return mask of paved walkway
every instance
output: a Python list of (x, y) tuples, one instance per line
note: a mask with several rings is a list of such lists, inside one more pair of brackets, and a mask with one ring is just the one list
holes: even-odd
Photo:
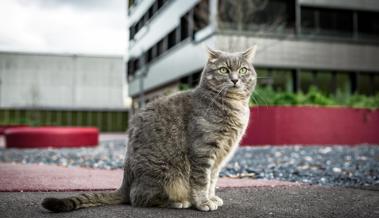
[(121, 205), (105, 206), (94, 208), (88, 208), (66, 213), (55, 214), (46, 211), (40, 205), (41, 200), (48, 196), (62, 197), (72, 195), (77, 193), (60, 192), (56, 193), (51, 192), (47, 193), (31, 192), (25, 193), (14, 193), (4, 192), (0, 193), (0, 216), (3, 218), (13, 217), (22, 218), (38, 217), (61, 218), (84, 217), (93, 218), (108, 217), (119, 218), (157, 218), (161, 217), (168, 218), (173, 217), (178, 218), (191, 217), (212, 218), (210, 217), (220, 218), (225, 217), (229, 218), (242, 217), (276, 217), (305, 218), (309, 217), (320, 218), (326, 217), (357, 218), (375, 218), (379, 217), (379, 193), (374, 191), (350, 189), (330, 188), (295, 186), (289, 187), (282, 186), (278, 187), (260, 187), (238, 188), (225, 188), (218, 191), (218, 195), (224, 199), (224, 206), (213, 212), (202, 212), (191, 209), (180, 210), (176, 209), (152, 208), (134, 208), (128, 205)]
[(57, 218), (70, 217), (121, 217), (125, 218), (130, 217), (142, 218), (153, 217), (200, 217), (204, 218), (213, 217), (331, 217), (347, 218), (352, 217), (379, 217), (379, 191), (341, 188), (330, 188), (286, 182), (261, 180), (239, 179), (220, 179), (217, 192), (224, 200), (225, 205), (215, 212), (201, 212), (191, 209), (184, 210), (149, 208), (136, 208), (126, 205), (118, 205), (84, 209), (68, 213), (53, 214), (43, 209), (40, 205), (41, 200), (48, 196), (62, 197), (79, 193), (71, 191), (83, 190), (88, 191), (116, 189), (122, 181), (122, 170), (99, 170), (80, 168), (70, 168), (55, 166), (11, 164), (0, 164), (0, 218), (15, 217), (53, 217)]
[[(49, 165), (44, 165), (30, 164), (26, 165), (20, 164), (10, 164), (0, 163), (0, 192), (13, 192), (27, 191), (31, 192), (42, 191), (63, 191), (112, 190), (118, 188), (122, 182), (123, 170), (105, 170), (81, 168), (71, 168)], [(299, 186), (302, 184), (280, 181), (275, 181), (243, 179), (220, 179), (217, 187), (234, 187), (281, 186)]]

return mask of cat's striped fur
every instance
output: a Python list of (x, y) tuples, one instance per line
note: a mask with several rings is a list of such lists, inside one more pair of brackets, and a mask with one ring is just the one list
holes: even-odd
[(255, 51), (255, 47), (240, 53), (228, 53), (209, 49), (209, 56), (208, 61), (203, 71), (199, 86), (192, 90), (161, 98), (149, 104), (132, 118), (128, 132), (129, 140), (125, 164), (125, 170), (123, 183), (117, 191), (106, 193), (88, 193), (62, 199), (52, 198), (47, 198), (42, 202), (42, 206), (54, 212), (69, 211), (81, 208), (109, 204), (130, 204), (134, 206), (149, 207), (162, 207), (185, 208), (192, 206), (203, 211), (209, 211), (214, 210), (223, 205), (223, 201), (215, 193), (215, 188), (220, 169), (235, 150), (247, 126), (249, 118), (249, 110), (248, 105), (249, 97), (256, 84), (256, 73), (251, 64)]

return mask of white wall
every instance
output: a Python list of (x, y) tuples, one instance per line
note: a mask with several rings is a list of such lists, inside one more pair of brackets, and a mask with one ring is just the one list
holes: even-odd
[(9, 107), (14, 108), (29, 107), (44, 108), (42, 107), (57, 108), (74, 108), (113, 109), (125, 108), (125, 100), (127, 100), (127, 91), (123, 58), (120, 56), (94, 56), (72, 55), (20, 53), (0, 52), (0, 107)]

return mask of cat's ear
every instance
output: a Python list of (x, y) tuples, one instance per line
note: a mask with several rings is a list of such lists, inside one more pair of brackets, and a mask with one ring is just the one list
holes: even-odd
[(208, 60), (211, 62), (215, 61), (214, 60), (219, 58), (221, 54), (221, 51), (210, 49), (212, 48), (207, 47), (208, 56)]
[(250, 63), (252, 63), (255, 57), (256, 51), (257, 50), (257, 46), (255, 45), (251, 47), (250, 48), (243, 52), (242, 53), (242, 57)]

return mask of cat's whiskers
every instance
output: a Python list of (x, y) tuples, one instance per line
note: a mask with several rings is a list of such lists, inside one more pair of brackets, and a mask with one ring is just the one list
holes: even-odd
[[(258, 97), (262, 100), (264, 106), (267, 107), (268, 107), (268, 103), (267, 102), (261, 94), (258, 94), (260, 93), (256, 90), (253, 92), (257, 95), (255, 96)], [(257, 103), (258, 105), (258, 101), (256, 101)]]

